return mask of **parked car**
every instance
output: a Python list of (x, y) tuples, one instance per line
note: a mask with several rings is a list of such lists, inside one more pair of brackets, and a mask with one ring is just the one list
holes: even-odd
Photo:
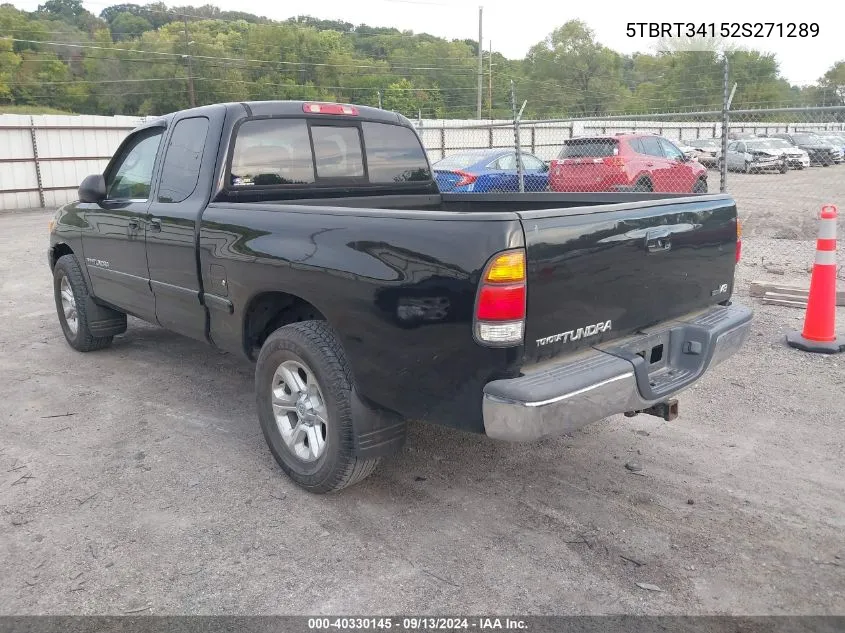
[(841, 163), (845, 157), (845, 136), (830, 134), (819, 134), (820, 138), (834, 146), (838, 150), (838, 154), (835, 158), (835, 163)]
[(549, 175), (549, 187), (552, 191), (565, 192), (630, 191), (651, 192), (682, 192), (707, 193), (707, 169), (702, 164), (689, 158), (668, 139), (650, 134), (621, 134), (614, 136), (581, 137), (566, 140), (556, 160), (551, 161)]
[(815, 133), (795, 132), (791, 133), (778, 133), (770, 135), (773, 138), (780, 138), (789, 142), (793, 145), (807, 152), (811, 164), (820, 165), (827, 167), (833, 165), (840, 152), (831, 144), (825, 141)]
[[(270, 450), (284, 471), (303, 488), (319, 493), (340, 489), (370, 475), (381, 458), (396, 453), (406, 438), (406, 420), (432, 422), (515, 442), (567, 433), (609, 415), (647, 413), (671, 420), (677, 415), (677, 394), (738, 350), (749, 334), (752, 312), (733, 300), (735, 266), (742, 250), (736, 204), (730, 196), (650, 197), (646, 204), (625, 194), (559, 195), (440, 193), (418, 134), (406, 117), (382, 109), (313, 102), (247, 102), (204, 106), (147, 121), (124, 139), (103, 173), (86, 177), (79, 189), (79, 200), (59, 208), (51, 221), (47, 253), (59, 325), (69, 345), (82, 353), (105, 348), (127, 328), (127, 313), (254, 362), (257, 417)], [(61, 370), (73, 374), (75, 363), (103, 361), (69, 358)], [(138, 393), (130, 384), (117, 397), (133, 399)]]
[(681, 141), (673, 142), (677, 148), (685, 155), (689, 158), (693, 160), (697, 160), (698, 153), (695, 148)]
[(771, 137), (764, 137), (760, 140), (765, 140), (769, 149), (773, 151), (779, 151), (785, 156), (788, 166), (795, 169), (804, 169), (810, 166), (810, 159), (808, 153), (804, 150), (800, 149), (784, 139)]
[(782, 149), (772, 147), (769, 139), (758, 139), (732, 141), (728, 144), (725, 159), (728, 171), (744, 171), (745, 173), (760, 172), (768, 170), (774, 170), (785, 174), (789, 168), (787, 158)]
[[(443, 158), (432, 165), (437, 183), (441, 192), (466, 192), (485, 193), (518, 192), (519, 188), (516, 154), (512, 149), (485, 149), (460, 152)], [(533, 192), (546, 191), (548, 187), (548, 164), (530, 153), (522, 153), (525, 191)]]
[(717, 167), (721, 153), (721, 139), (712, 138), (710, 139), (691, 139), (687, 141), (688, 145), (695, 150), (697, 160), (703, 165), (707, 167)]

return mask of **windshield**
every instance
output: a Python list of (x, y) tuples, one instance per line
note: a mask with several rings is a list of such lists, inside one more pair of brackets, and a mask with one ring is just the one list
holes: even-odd
[(712, 148), (721, 147), (721, 142), (714, 139), (704, 139), (702, 140), (698, 140), (693, 143), (693, 147)]
[(815, 135), (805, 134), (797, 134), (793, 136), (796, 143), (807, 144), (815, 144), (821, 142), (822, 140), (821, 138)]
[(773, 139), (764, 139), (760, 140), (746, 141), (747, 146), (752, 149), (779, 149), (790, 146), (788, 144), (782, 141), (777, 141)]
[(559, 154), (558, 158), (592, 157), (606, 157), (618, 154), (618, 145), (616, 140), (603, 138), (592, 138), (588, 139), (571, 139), (564, 142), (564, 146)]
[(790, 143), (785, 140), (781, 139), (768, 139), (769, 143), (770, 143), (769, 147), (780, 149), (787, 149), (793, 147)]

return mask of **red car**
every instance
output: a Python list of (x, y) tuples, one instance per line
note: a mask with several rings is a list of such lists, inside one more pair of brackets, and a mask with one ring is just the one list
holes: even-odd
[(549, 187), (551, 191), (568, 192), (632, 191), (655, 192), (676, 192), (707, 193), (707, 168), (695, 160), (687, 156), (670, 141), (662, 137), (650, 134), (621, 134), (616, 136), (585, 137), (569, 139), (565, 143), (557, 159), (550, 162)]

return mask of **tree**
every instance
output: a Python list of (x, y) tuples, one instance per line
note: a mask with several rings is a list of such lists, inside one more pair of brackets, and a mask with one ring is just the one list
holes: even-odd
[(10, 101), (12, 98), (12, 87), (10, 84), (18, 69), (21, 63), (21, 59), (19, 55), (15, 54), (12, 48), (12, 43), (6, 40), (0, 40), (0, 101)]
[(592, 30), (579, 20), (571, 20), (555, 30), (544, 40), (531, 48), (526, 59), (526, 69), (533, 82), (530, 92), (538, 103), (531, 108), (538, 114), (560, 114), (595, 115), (614, 110), (618, 107), (624, 94), (621, 71), (621, 59), (619, 55), (596, 41)]
[(831, 67), (819, 81), (820, 87), (828, 91), (838, 99), (838, 103), (834, 105), (841, 105), (845, 104), (845, 61), (839, 61)]
[(147, 19), (139, 15), (135, 15), (129, 12), (122, 12), (115, 16), (110, 23), (110, 30), (112, 35), (112, 39), (116, 42), (139, 37), (145, 32), (152, 30), (152, 25)]

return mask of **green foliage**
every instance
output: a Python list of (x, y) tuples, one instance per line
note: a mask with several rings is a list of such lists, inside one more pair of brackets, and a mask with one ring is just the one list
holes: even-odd
[(152, 25), (149, 20), (142, 16), (127, 12), (123, 12), (116, 15), (114, 19), (109, 23), (110, 31), (112, 35), (112, 39), (116, 42), (139, 37), (145, 32), (152, 30)]
[[(101, 114), (159, 114), (187, 107), (192, 80), (197, 104), (239, 100), (288, 99), (330, 100), (376, 106), (381, 95), (383, 107), (409, 116), (465, 118), (476, 117), (477, 43), (471, 40), (448, 40), (430, 35), (304, 16), (278, 22), (247, 12), (223, 11), (213, 5), (169, 7), (160, 2), (144, 5), (130, 3), (108, 6), (95, 18), (79, 0), (46, 0), (35, 13), (27, 13), (5, 3), (0, 9), (0, 55), (0, 104)], [(555, 29), (522, 60), (509, 60), (498, 53), (484, 53), (483, 113), (498, 119), (511, 117), (510, 86), (513, 79), (518, 103), (528, 100), (525, 118), (720, 109), (723, 89), (723, 63), (717, 52), (668, 51), (656, 54), (621, 55), (601, 44), (585, 23), (574, 19)], [(734, 103), (736, 108), (793, 105), (828, 105), (845, 103), (845, 62), (837, 63), (814, 87), (792, 87), (780, 76), (775, 57), (751, 51), (730, 51), (731, 79), (739, 84)], [(487, 74), (492, 60), (492, 91)]]

